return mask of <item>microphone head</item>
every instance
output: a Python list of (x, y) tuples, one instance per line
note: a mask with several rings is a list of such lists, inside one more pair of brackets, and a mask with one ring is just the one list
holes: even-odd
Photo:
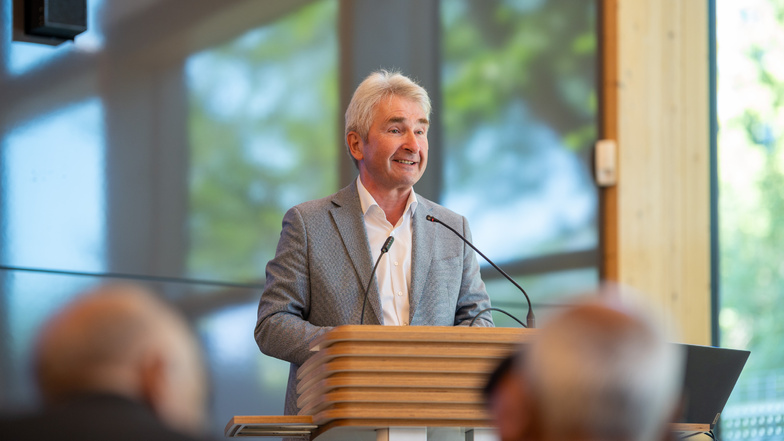
[(427, 215), (426, 217), (426, 221), (427, 220), (431, 222), (436, 222), (437, 219), (430, 215)]
[(394, 237), (390, 236), (386, 239), (386, 240), (381, 250), (382, 254), (388, 252), (391, 246), (394, 241)]

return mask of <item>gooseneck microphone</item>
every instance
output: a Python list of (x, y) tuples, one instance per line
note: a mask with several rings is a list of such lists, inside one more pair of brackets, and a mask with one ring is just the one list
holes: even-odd
[(384, 243), (381, 249), (381, 252), (375, 264), (371, 273), (370, 278), (365, 291), (364, 296), (361, 316), (360, 325), (362, 325), (364, 321), (364, 315), (366, 303), (369, 292), (370, 287), (374, 279), (375, 274), (380, 261), (384, 254), (388, 252), (391, 246), (394, 241), (394, 237), (389, 236)]
[(426, 220), (443, 225), (455, 234), (474, 250), (477, 253), (481, 256), (506, 278), (523, 293), (528, 303), (527, 326), (529, 328), (535, 328), (535, 319), (530, 299), (524, 289), (505, 272), (480, 251), (470, 242), (463, 236), (453, 228), (440, 220), (430, 215), (426, 215)]

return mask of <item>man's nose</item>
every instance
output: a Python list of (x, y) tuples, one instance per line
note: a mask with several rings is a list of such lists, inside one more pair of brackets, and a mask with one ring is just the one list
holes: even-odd
[(405, 138), (403, 147), (410, 151), (415, 152), (413, 153), (418, 153), (421, 148), (421, 144), (423, 141), (412, 131), (408, 131)]

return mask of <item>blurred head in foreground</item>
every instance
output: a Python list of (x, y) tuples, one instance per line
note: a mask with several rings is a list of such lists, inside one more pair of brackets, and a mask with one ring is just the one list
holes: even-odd
[(54, 315), (44, 326), (39, 336), (34, 356), (35, 376), (45, 403), (49, 406), (57, 406), (87, 394), (105, 394), (123, 397), (148, 407), (164, 425), (179, 432), (200, 432), (204, 426), (206, 402), (206, 380), (199, 346), (186, 321), (169, 306), (141, 287), (127, 284), (106, 285), (83, 295)]
[(526, 407), (526, 386), (519, 371), (522, 365), (523, 353), (519, 351), (503, 359), (491, 374), (483, 390), (487, 407), (493, 419), (494, 426), (501, 441), (514, 441), (526, 439), (526, 432), (529, 426), (527, 415), (528, 411)]
[(520, 370), (521, 380), (526, 387), (530, 439), (541, 441), (589, 440), (596, 441), (659, 441), (669, 438), (669, 426), (676, 415), (680, 403), (683, 373), (683, 356), (664, 326), (652, 318), (652, 310), (620, 299), (614, 292), (606, 292), (572, 305), (549, 321), (525, 349), (525, 356)]

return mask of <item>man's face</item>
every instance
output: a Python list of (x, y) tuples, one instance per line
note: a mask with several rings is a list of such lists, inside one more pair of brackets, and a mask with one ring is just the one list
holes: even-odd
[(376, 107), (373, 121), (367, 137), (367, 142), (363, 141), (356, 132), (350, 132), (347, 137), (351, 153), (358, 162), (363, 184), (371, 192), (376, 191), (385, 192), (397, 190), (409, 190), (420, 179), (426, 168), (428, 148), (427, 133), (429, 125), (427, 117), (419, 104), (412, 100), (392, 95), (389, 99), (383, 100)]

